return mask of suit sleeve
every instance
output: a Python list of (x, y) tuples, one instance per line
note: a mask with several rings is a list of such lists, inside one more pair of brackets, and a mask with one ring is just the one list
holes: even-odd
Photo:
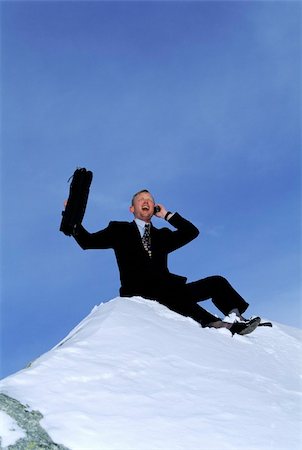
[(83, 250), (90, 249), (106, 249), (113, 248), (114, 244), (114, 236), (112, 222), (110, 222), (107, 228), (94, 233), (89, 233), (81, 224), (76, 228), (76, 232), (73, 235), (74, 238)]
[(174, 213), (172, 217), (170, 218), (169, 223), (177, 230), (173, 231), (167, 229), (167, 234), (165, 240), (166, 249), (169, 253), (185, 245), (190, 242), (194, 239), (199, 235), (199, 230), (190, 222), (177, 213)]

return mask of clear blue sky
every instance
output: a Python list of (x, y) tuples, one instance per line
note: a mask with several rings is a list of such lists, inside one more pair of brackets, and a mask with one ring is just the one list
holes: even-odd
[[(292, 2), (32, 2), (1, 2), (2, 24), (2, 142), (1, 146), (2, 204), (2, 320), (2, 376), (17, 371), (63, 338), (94, 306), (118, 295), (119, 281), (113, 251), (82, 251), (73, 240), (59, 232), (62, 206), (69, 190), (68, 179), (78, 165), (95, 172), (84, 224), (91, 231), (102, 229), (111, 220), (133, 220), (127, 208), (133, 192), (145, 187), (171, 211), (178, 211), (199, 227), (200, 237), (170, 257), (170, 271), (188, 276), (190, 281), (214, 274), (224, 275), (250, 304), (249, 313), (301, 328), (301, 216), (300, 212), (301, 192), (301, 3)], [(165, 225), (157, 218), (153, 225)]]

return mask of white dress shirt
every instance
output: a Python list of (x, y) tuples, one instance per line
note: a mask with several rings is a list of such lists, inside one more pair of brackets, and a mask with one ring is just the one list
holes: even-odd
[(140, 219), (136, 218), (134, 220), (138, 227), (141, 237), (143, 237), (146, 222)]

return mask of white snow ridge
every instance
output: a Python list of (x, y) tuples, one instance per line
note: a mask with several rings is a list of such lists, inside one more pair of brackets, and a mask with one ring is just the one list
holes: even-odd
[(273, 328), (260, 327), (248, 336), (233, 335), (227, 330), (203, 329), (193, 320), (174, 313), (156, 302), (145, 300), (139, 297), (129, 298), (118, 297), (97, 307), (57, 346), (33, 362), (30, 367), (2, 380), (1, 392), (42, 413), (43, 417), (40, 423), (54, 441), (74, 450), (290, 450), (302, 448), (301, 429), (301, 330), (274, 323)]

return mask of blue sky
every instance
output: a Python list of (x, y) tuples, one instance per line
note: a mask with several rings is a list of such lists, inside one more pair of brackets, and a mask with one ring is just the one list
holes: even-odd
[[(201, 231), (196, 240), (170, 257), (170, 271), (188, 276), (190, 281), (216, 274), (224, 275), (250, 304), (249, 313), (301, 328), (301, 153), (301, 4), (295, 2), (1, 2), (2, 38), (2, 142), (1, 146), (2, 218), (2, 376), (17, 371), (63, 338), (94, 306), (118, 295), (119, 281), (113, 251), (82, 251), (73, 240), (59, 232), (62, 206), (69, 190), (68, 179), (76, 167), (86, 167), (94, 173), (84, 224), (91, 232), (105, 227), (110, 220), (132, 220), (128, 207), (132, 193), (147, 187), (159, 202), (190, 219)], [(162, 220), (154, 219), (154, 226), (163, 226)], [(214, 312), (209, 302), (202, 305)]]

